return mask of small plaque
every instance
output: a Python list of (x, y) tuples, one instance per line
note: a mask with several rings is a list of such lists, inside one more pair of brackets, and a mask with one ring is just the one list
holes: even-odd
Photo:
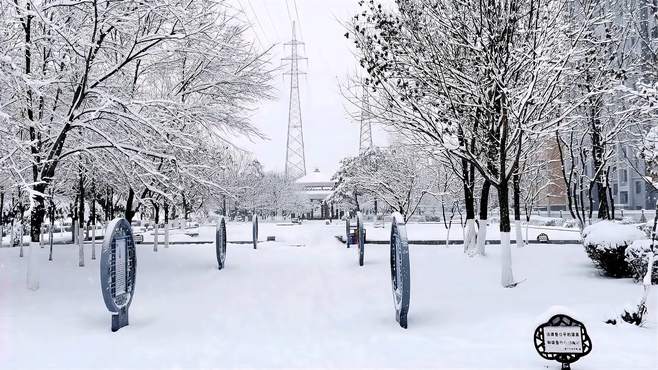
[(570, 364), (591, 352), (592, 348), (592, 342), (583, 323), (563, 314), (558, 314), (553, 316), (545, 323), (536, 328), (534, 336), (534, 344), (537, 351), (540, 356), (548, 360), (554, 360), (561, 363), (563, 369), (570, 369)]
[(549, 242), (549, 238), (547, 234), (543, 233), (540, 233), (537, 237), (537, 241), (541, 243), (547, 243)]

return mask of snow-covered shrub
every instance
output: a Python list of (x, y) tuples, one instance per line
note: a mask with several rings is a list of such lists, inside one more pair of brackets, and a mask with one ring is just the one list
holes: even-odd
[(625, 217), (624, 217), (618, 222), (621, 224), (627, 225), (636, 223), (636, 222), (633, 217), (627, 216)]
[(639, 326), (643, 325), (647, 308), (644, 302), (636, 305), (628, 305), (624, 308), (624, 312), (621, 315), (621, 317), (625, 322)]
[[(630, 267), (633, 277), (637, 281), (641, 281), (646, 274), (650, 253), (654, 253), (651, 250), (651, 240), (636, 240), (625, 250), (625, 260)], [(652, 284), (658, 284), (658, 264), (654, 264), (651, 280)]]
[(579, 223), (578, 220), (574, 219), (569, 219), (564, 222), (562, 226), (566, 228), (575, 228), (579, 227)]
[(586, 252), (597, 268), (601, 270), (605, 275), (613, 277), (632, 277), (632, 271), (625, 259), (625, 249), (636, 240), (643, 239), (645, 236), (642, 231), (631, 225), (623, 225), (609, 221), (602, 221), (586, 227), (583, 231), (583, 242)]

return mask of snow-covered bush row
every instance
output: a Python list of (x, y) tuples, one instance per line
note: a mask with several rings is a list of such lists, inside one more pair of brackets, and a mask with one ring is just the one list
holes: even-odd
[(618, 224), (610, 221), (602, 221), (586, 227), (583, 231), (583, 244), (588, 255), (596, 267), (600, 269), (605, 275), (613, 277), (629, 277), (633, 276), (631, 268), (625, 259), (626, 248), (635, 241), (645, 238), (645, 234), (635, 226)]
[[(641, 281), (646, 274), (650, 254), (655, 252), (651, 252), (651, 240), (643, 239), (645, 240), (635, 240), (625, 251), (625, 260), (631, 270), (633, 277), (636, 281)], [(658, 284), (658, 264), (654, 264), (651, 280), (652, 284)]]

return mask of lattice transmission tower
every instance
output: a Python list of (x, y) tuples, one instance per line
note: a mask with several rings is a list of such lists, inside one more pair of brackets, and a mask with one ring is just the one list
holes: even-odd
[(373, 144), (371, 128), (371, 119), (369, 99), (367, 87), (364, 83), (363, 87), (362, 100), (362, 106), (360, 118), (360, 132), (359, 153), (361, 154), (372, 148)]
[(288, 130), (286, 150), (286, 157), (285, 174), (288, 179), (295, 180), (306, 175), (305, 154), (299, 91), (299, 75), (306, 74), (299, 71), (299, 61), (308, 59), (299, 55), (298, 46), (305, 44), (296, 39), (295, 22), (292, 23), (292, 40), (283, 45), (290, 46), (291, 52), (289, 56), (281, 59), (290, 63), (290, 72), (283, 73), (290, 76), (290, 90), (289, 107)]

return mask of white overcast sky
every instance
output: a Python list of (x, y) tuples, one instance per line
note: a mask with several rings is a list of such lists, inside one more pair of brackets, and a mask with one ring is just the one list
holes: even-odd
[[(317, 167), (323, 172), (334, 173), (341, 158), (358, 154), (359, 126), (347, 113), (348, 105), (340, 94), (339, 83), (345, 84), (350, 76), (354, 75), (358, 66), (349, 40), (344, 37), (346, 31), (341, 23), (349, 20), (358, 10), (358, 0), (230, 0), (235, 8), (251, 25), (255, 44), (263, 48), (273, 45), (272, 62), (275, 67), (281, 65), (280, 59), (290, 53), (289, 48), (284, 48), (281, 44), (291, 39), (291, 20), (298, 20), (296, 37), (307, 44), (300, 52), (308, 57), (308, 63), (300, 63), (300, 69), (308, 74), (300, 78), (301, 109), (304, 134), (307, 174)], [(290, 80), (279, 73), (273, 81), (276, 99), (261, 104), (251, 117), (254, 125), (267, 136), (268, 140), (238, 140), (239, 146), (253, 152), (267, 170), (283, 171), (285, 166), (285, 151), (287, 133), (289, 93)], [(375, 134), (375, 144), (381, 145), (386, 136), (382, 131), (374, 128)]]

